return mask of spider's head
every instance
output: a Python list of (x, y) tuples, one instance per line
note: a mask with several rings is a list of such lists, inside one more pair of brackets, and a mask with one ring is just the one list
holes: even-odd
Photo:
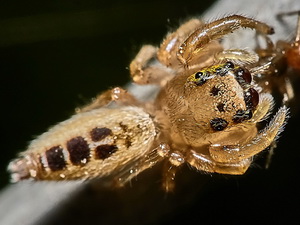
[(253, 111), (257, 106), (259, 99), (259, 93), (251, 86), (252, 76), (248, 70), (240, 66), (236, 66), (231, 62), (228, 62), (212, 66), (196, 72), (188, 77), (185, 86), (184, 97), (193, 116), (198, 125), (212, 132), (221, 131), (228, 127), (233, 126), (246, 120), (251, 119)]

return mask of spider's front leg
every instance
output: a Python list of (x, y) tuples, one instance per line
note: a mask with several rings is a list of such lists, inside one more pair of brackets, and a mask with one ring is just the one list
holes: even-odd
[(164, 81), (166, 78), (167, 80), (173, 76), (173, 70), (169, 69), (160, 63), (157, 59), (157, 48), (151, 45), (146, 45), (141, 48), (141, 49), (135, 58), (131, 63), (129, 69), (130, 67), (130, 72), (132, 79), (135, 83), (144, 85), (145, 84), (157, 84), (163, 86), (165, 82)]
[(177, 59), (181, 62), (183, 66), (188, 67), (190, 62), (195, 58), (198, 57), (200, 51), (204, 49), (207, 45), (209, 43), (213, 40), (219, 39), (225, 35), (232, 32), (241, 27), (255, 29), (258, 33), (267, 34), (274, 34), (274, 29), (264, 23), (255, 20), (250, 18), (245, 17), (238, 15), (232, 15), (212, 22), (207, 24), (193, 32), (181, 45), (177, 54)]
[(180, 66), (176, 54), (179, 47), (186, 38), (196, 29), (203, 25), (201, 21), (197, 19), (192, 19), (180, 26), (175, 32), (168, 34), (162, 43), (159, 48), (157, 48), (151, 45), (147, 45), (143, 46), (135, 58), (130, 65), (130, 73), (134, 82), (140, 84), (157, 84), (163, 86), (167, 81), (173, 77)]
[(199, 28), (204, 25), (199, 19), (191, 19), (180, 26), (177, 30), (172, 33), (168, 34), (164, 40), (161, 44), (159, 49), (157, 53), (157, 56), (160, 62), (161, 62), (168, 67), (175, 68), (179, 67), (180, 66), (176, 56), (179, 47), (186, 38), (195, 30)]
[(273, 143), (278, 135), (282, 130), (288, 115), (288, 109), (284, 106), (282, 106), (266, 128), (260, 132), (251, 140), (246, 143), (243, 143), (239, 145), (228, 145), (212, 144), (209, 149), (210, 154), (212, 158), (217, 162), (226, 163), (232, 163), (239, 162), (243, 160), (251, 157), (257, 154), (265, 149)]

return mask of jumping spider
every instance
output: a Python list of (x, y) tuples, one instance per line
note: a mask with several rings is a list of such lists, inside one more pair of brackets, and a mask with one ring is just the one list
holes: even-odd
[(174, 33), (168, 34), (159, 48), (149, 45), (143, 46), (130, 65), (130, 72), (134, 82), (141, 84), (156, 84), (162, 86), (158, 96), (152, 101), (141, 102), (125, 90), (118, 87), (107, 91), (98, 96), (95, 101), (79, 110), (73, 117), (55, 126), (32, 142), (27, 151), (23, 152), (19, 158), (9, 164), (9, 168), (13, 181), (29, 178), (40, 180), (86, 179), (98, 177), (112, 176), (121, 186), (142, 171), (151, 167), (158, 161), (164, 161), (163, 186), (166, 191), (173, 190), (176, 169), (185, 163), (201, 171), (228, 174), (243, 174), (251, 164), (253, 157), (275, 142), (286, 121), (288, 110), (285, 106), (281, 107), (269, 124), (259, 131), (256, 125), (268, 116), (272, 108), (273, 100), (271, 94), (267, 93), (255, 84), (249, 71), (258, 60), (256, 53), (238, 49), (224, 50), (217, 39), (241, 27), (253, 29), (264, 35), (273, 34), (273, 29), (264, 23), (238, 15), (233, 15), (205, 24), (195, 18), (180, 26)]

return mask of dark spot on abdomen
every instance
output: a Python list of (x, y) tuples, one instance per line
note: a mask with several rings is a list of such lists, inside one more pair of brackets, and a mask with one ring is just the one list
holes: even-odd
[(48, 166), (52, 171), (56, 171), (64, 169), (66, 166), (66, 164), (63, 153), (63, 149), (59, 146), (56, 146), (51, 148), (45, 152), (47, 161), (48, 162)]
[(98, 159), (105, 159), (109, 157), (118, 150), (118, 147), (115, 145), (101, 145), (97, 147), (96, 146), (95, 153), (95, 158)]
[(89, 161), (90, 155), (90, 150), (88, 144), (84, 139), (83, 137), (79, 136), (77, 137), (72, 139), (67, 142), (67, 150), (69, 151), (70, 157), (70, 161), (75, 165), (79, 165), (84, 164)]
[(90, 133), (92, 141), (99, 141), (103, 139), (112, 134), (112, 133), (111, 129), (104, 127), (102, 128), (94, 128)]

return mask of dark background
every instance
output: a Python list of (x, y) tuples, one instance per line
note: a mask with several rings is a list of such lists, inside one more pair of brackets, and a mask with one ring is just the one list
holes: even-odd
[[(158, 45), (166, 32), (188, 17), (201, 14), (213, 1), (186, 1), (177, 3), (169, 1), (113, 1), (105, 2), (88, 0), (84, 1), (53, 1), (49, 2), (31, 1), (12, 1), (0, 3), (0, 44), (1, 126), (0, 189), (8, 185), (7, 163), (20, 151), (25, 150), (29, 141), (52, 125), (67, 118), (73, 114), (75, 108), (84, 104), (101, 91), (114, 86), (126, 84), (129, 80), (129, 74), (126, 68), (141, 46), (146, 43)], [(215, 224), (223, 223), (240, 224), (278, 224), (299, 223), (299, 162), (299, 116), (295, 111), (281, 138), (272, 161), (271, 167), (267, 170), (263, 169), (264, 159), (260, 157), (255, 165), (243, 176), (204, 175), (185, 167), (179, 173), (177, 179), (177, 188), (174, 194), (165, 195), (160, 189), (159, 165), (153, 172), (149, 171), (141, 175), (139, 179), (124, 189), (118, 190), (98, 190), (92, 184), (68, 202), (60, 206), (43, 224), (80, 224), (92, 222), (96, 224)]]

